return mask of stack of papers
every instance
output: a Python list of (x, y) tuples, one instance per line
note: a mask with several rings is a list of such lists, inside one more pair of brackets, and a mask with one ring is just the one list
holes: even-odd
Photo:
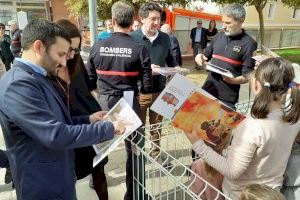
[(164, 76), (168, 76), (175, 75), (177, 73), (184, 75), (185, 75), (189, 74), (190, 70), (186, 68), (176, 67), (161, 67), (159, 68), (158, 69), (158, 73)]

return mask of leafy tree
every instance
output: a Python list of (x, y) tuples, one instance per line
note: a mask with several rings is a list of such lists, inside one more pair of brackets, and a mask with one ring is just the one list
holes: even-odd
[[(263, 10), (268, 2), (268, 0), (211, 0), (214, 2), (221, 4), (231, 3), (235, 3), (246, 4), (250, 6), (254, 6), (257, 12), (258, 12), (260, 27), (259, 31), (260, 39), (260, 44), (263, 45), (264, 45), (264, 23)], [(299, 7), (300, 5), (300, 0), (281, 0), (283, 4), (284, 4), (291, 7), (296, 6), (294, 7)]]
[[(77, 16), (86, 15), (87, 17), (88, 13), (88, 0), (66, 0), (66, 5), (69, 9), (72, 15)], [(103, 20), (110, 18), (111, 18), (111, 8), (113, 4), (114, 3), (119, 0), (97, 0), (97, 13), (98, 19)], [(188, 0), (164, 0), (160, 1), (157, 1), (164, 6), (166, 6), (174, 4), (178, 4), (184, 6), (187, 4)], [(136, 13), (136, 15), (139, 8), (143, 3), (147, 2), (147, 0), (130, 0), (130, 1), (133, 5), (135, 7)]]

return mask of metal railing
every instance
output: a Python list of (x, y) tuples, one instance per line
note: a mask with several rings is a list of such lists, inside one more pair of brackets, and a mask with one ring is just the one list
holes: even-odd
[[(284, 28), (280, 29), (266, 29), (265, 32), (265, 46), (273, 49), (290, 48), (299, 48), (300, 46), (300, 29), (289, 29)], [(189, 47), (190, 37), (190, 31), (188, 30), (175, 30), (174, 33), (178, 40), (179, 41), (182, 54), (192, 53), (191, 47)], [(248, 29), (245, 31), (259, 43), (259, 30), (257, 29)]]

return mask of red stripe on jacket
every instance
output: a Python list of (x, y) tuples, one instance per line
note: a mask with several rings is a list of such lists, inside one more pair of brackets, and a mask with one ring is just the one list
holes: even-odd
[(139, 72), (130, 72), (114, 71), (108, 71), (100, 70), (96, 70), (96, 73), (102, 75), (117, 76), (138, 76), (139, 74)]
[(226, 62), (234, 65), (242, 65), (242, 62), (231, 59), (226, 57), (214, 54), (213, 53), (212, 57)]

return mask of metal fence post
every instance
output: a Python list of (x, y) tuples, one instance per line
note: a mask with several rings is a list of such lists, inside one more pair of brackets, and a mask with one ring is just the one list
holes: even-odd
[(89, 17), (90, 33), (90, 46), (94, 46), (92, 45), (94, 44), (96, 40), (97, 28), (97, 13), (96, 9), (97, 5), (96, 0), (90, 0), (88, 1), (89, 5)]

